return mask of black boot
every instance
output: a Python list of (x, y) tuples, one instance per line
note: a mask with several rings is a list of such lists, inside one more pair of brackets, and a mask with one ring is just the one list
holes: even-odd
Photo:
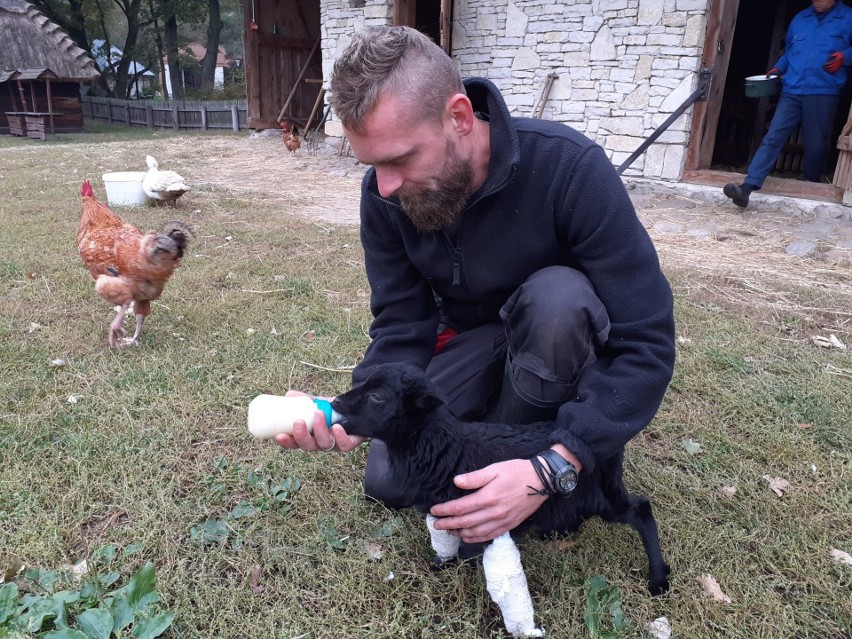
[(745, 183), (738, 185), (733, 183), (729, 183), (724, 186), (723, 191), (726, 196), (732, 199), (733, 203), (738, 206), (744, 208), (748, 207), (749, 197), (752, 191), (757, 190), (753, 185)]
[(497, 403), (488, 413), (485, 421), (509, 424), (525, 424), (554, 419), (559, 407), (539, 407), (528, 402), (519, 395), (513, 386), (512, 380), (507, 368), (504, 374), (499, 397)]

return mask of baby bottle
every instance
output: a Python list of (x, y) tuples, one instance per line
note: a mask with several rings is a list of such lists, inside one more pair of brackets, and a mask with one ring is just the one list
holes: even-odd
[(267, 394), (261, 394), (251, 401), (248, 408), (248, 427), (251, 434), (258, 438), (265, 439), (271, 438), (280, 433), (292, 434), (293, 423), (298, 420), (304, 420), (308, 428), (308, 432), (312, 431), (312, 425), (315, 412), (319, 410), (324, 413), (327, 426), (342, 421), (342, 416), (334, 410), (328, 400), (306, 396), (283, 396)]

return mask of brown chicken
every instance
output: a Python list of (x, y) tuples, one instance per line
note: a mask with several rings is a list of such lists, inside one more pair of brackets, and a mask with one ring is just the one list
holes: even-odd
[(286, 120), (281, 120), (280, 125), (283, 130), (283, 142), (287, 149), (294, 153), (301, 146), (301, 141), (299, 137), (297, 127)]
[[(95, 198), (89, 180), (82, 183), (83, 209), (77, 236), (77, 245), (83, 261), (96, 282), (96, 291), (108, 302), (121, 307), (110, 326), (108, 341), (110, 345), (118, 347), (128, 344), (137, 344), (144, 321), (151, 311), (150, 302), (160, 296), (166, 283), (183, 256), (193, 232), (190, 226), (180, 221), (166, 222), (160, 229), (143, 234), (137, 227), (125, 222)], [(133, 302), (137, 328), (132, 338), (126, 338), (122, 324), (125, 313)]]

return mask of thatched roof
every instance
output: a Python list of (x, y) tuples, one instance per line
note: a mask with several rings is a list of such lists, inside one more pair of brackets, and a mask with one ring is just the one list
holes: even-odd
[(0, 31), (3, 35), (0, 39), (0, 74), (4, 71), (22, 71), (26, 69), (51, 70), (59, 80), (78, 81), (86, 81), (98, 77), (100, 73), (91, 57), (73, 42), (69, 36), (57, 25), (49, 20), (31, 4), (22, 0), (0, 0)]

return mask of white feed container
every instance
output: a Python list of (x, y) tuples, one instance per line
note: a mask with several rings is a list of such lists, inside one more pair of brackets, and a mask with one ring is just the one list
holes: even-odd
[(102, 177), (105, 187), (108, 204), (112, 206), (131, 206), (146, 205), (149, 200), (142, 187), (142, 181), (146, 173), (141, 172), (120, 172), (104, 173)]

